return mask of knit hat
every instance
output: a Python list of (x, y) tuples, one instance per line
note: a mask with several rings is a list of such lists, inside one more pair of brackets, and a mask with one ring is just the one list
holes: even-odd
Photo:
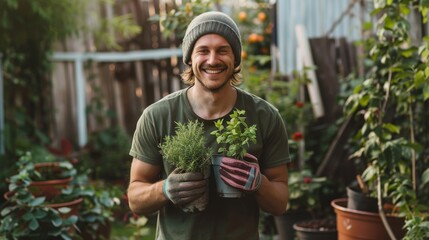
[(188, 26), (184, 37), (182, 45), (183, 57), (183, 62), (188, 66), (195, 43), (201, 36), (212, 33), (220, 35), (228, 41), (232, 48), (235, 59), (234, 67), (238, 67), (241, 63), (241, 39), (239, 30), (237, 26), (233, 20), (227, 15), (221, 12), (214, 11), (210, 11), (202, 14), (194, 18)]

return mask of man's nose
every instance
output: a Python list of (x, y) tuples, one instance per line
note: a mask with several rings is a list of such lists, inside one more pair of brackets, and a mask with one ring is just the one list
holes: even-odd
[(218, 60), (217, 53), (213, 51), (211, 51), (208, 57), (208, 62), (210, 65), (214, 65), (216, 64)]

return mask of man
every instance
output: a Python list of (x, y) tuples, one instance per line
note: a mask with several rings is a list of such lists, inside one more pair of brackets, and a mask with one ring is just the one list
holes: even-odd
[[(283, 121), (276, 109), (265, 101), (234, 86), (240, 82), (239, 74), (241, 67), (241, 45), (239, 29), (230, 17), (220, 12), (207, 12), (196, 17), (188, 26), (182, 45), (184, 63), (190, 67), (182, 75), (184, 82), (190, 84), (188, 88), (180, 90), (167, 96), (146, 108), (137, 124), (130, 153), (133, 158), (130, 176), (130, 184), (128, 190), (129, 204), (132, 211), (138, 214), (158, 213), (156, 239), (174, 240), (201, 239), (225, 240), (230, 239), (258, 239), (259, 209), (274, 215), (281, 215), (286, 209), (288, 200), (287, 169), (286, 164), (289, 160), (287, 135)], [(171, 166), (163, 160), (158, 146), (167, 135), (173, 135), (175, 130), (175, 122), (186, 122), (197, 119), (204, 124), (208, 146), (217, 152), (218, 147), (214, 136), (210, 134), (215, 128), (214, 122), (222, 117), (228, 120), (229, 114), (235, 109), (241, 109), (246, 111), (246, 120), (249, 125), (257, 124), (257, 143), (249, 146), (248, 152), (257, 158), (258, 164), (252, 165), (252, 175), (248, 171), (240, 173), (239, 164), (243, 160), (229, 160), (230, 166), (226, 169), (231, 183), (246, 192), (245, 198), (222, 198), (217, 196), (213, 179), (209, 179), (210, 199), (206, 210), (191, 214), (183, 212), (179, 206), (200, 197), (204, 192), (207, 182), (200, 174), (194, 173), (177, 174)], [(254, 183), (250, 189), (238, 179), (245, 178)]]

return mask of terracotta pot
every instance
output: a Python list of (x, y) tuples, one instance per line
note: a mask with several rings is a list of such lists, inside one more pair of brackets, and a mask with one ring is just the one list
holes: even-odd
[(299, 222), (294, 224), (293, 227), (296, 233), (297, 238), (300, 240), (338, 240), (337, 232), (336, 223), (335, 219), (313, 219)]
[[(374, 213), (350, 209), (347, 206), (348, 199), (344, 198), (345, 199), (337, 199), (332, 201), (330, 205), (334, 208), (337, 218), (338, 239), (341, 240), (365, 239), (388, 240), (390, 239), (378, 213)], [(392, 230), (397, 239), (402, 239), (405, 234), (405, 230), (403, 229), (404, 223), (404, 218), (390, 214), (386, 214), (387, 219)]]
[[(34, 181), (30, 183), (29, 189), (33, 196), (38, 197), (45, 196), (47, 201), (51, 200), (61, 194), (62, 189), (66, 188), (74, 178), (70, 177), (69, 178), (57, 179), (52, 179), (41, 181)], [(45, 171), (42, 169), (48, 169), (48, 171), (55, 173), (59, 173), (63, 170), (59, 166), (59, 162), (48, 162), (46, 163), (36, 163), (34, 168), (40, 171)]]
[(240, 198), (244, 196), (244, 192), (227, 184), (221, 179), (219, 171), (220, 169), (220, 163), (222, 159), (222, 155), (215, 154), (214, 156), (213, 154), (212, 162), (214, 174), (214, 179), (216, 183), (217, 192), (220, 197), (227, 198)]
[[(83, 198), (79, 198), (71, 201), (59, 203), (51, 203), (45, 202), (45, 206), (50, 207), (57, 210), (63, 207), (67, 207), (71, 209), (70, 212), (66, 213), (60, 213), (61, 217), (65, 219), (72, 215), (78, 215), (79, 209), (80, 204), (83, 202)], [(3, 195), (6, 200), (9, 200), (12, 195), (13, 197), (14, 192), (8, 191)]]

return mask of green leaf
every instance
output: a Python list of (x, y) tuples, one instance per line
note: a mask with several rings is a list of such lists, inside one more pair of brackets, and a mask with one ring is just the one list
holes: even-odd
[(425, 101), (429, 99), (429, 84), (426, 84), (423, 90), (423, 94), (424, 98)]
[(388, 130), (393, 133), (399, 133), (400, 129), (401, 128), (395, 125), (390, 123), (385, 123), (387, 124), (383, 124), (383, 128)]
[(54, 217), (51, 219), (51, 223), (54, 224), (52, 225), (56, 227), (61, 226), (62, 222), (62, 220), (58, 215), (58, 217)]
[(44, 203), (45, 199), (45, 197), (40, 197), (36, 198), (29, 203), (29, 206), (38, 206)]
[(71, 208), (67, 207), (62, 207), (58, 209), (59, 212), (63, 214), (66, 214), (70, 212), (71, 210)]
[(39, 225), (38, 221), (34, 218), (33, 218), (30, 223), (29, 225), (29, 229), (33, 231), (35, 231), (39, 226)]
[(425, 170), (422, 175), (422, 185), (424, 185), (428, 183), (429, 183), (429, 168)]
[(415, 74), (414, 79), (414, 83), (416, 86), (417, 87), (421, 87), (425, 82), (425, 73), (423, 71), (419, 71)]
[(34, 211), (34, 216), (36, 219), (40, 219), (45, 217), (47, 214), (47, 212), (42, 210), (43, 209), (36, 209), (35, 213)]

